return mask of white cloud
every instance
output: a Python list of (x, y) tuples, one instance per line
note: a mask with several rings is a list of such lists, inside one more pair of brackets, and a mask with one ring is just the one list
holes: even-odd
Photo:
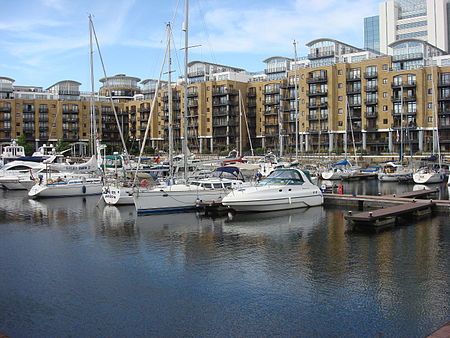
[[(351, 44), (354, 41), (362, 41), (363, 33), (363, 17), (373, 15), (376, 7), (365, 1), (336, 0), (310, 1), (298, 0), (288, 8), (285, 3), (281, 6), (268, 9), (260, 7), (238, 10), (225, 7), (210, 9), (205, 12), (206, 25), (213, 50), (217, 52), (249, 52), (272, 53), (292, 52), (292, 42), (295, 38), (302, 45), (317, 38), (326, 37), (338, 39)], [(198, 24), (192, 38), (197, 42), (205, 40), (204, 33), (199, 32)]]

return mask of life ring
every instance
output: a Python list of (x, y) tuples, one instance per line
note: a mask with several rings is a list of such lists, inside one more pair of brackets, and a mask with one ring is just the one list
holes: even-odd
[(148, 180), (144, 179), (140, 182), (140, 186), (143, 187), (148, 187), (149, 183)]

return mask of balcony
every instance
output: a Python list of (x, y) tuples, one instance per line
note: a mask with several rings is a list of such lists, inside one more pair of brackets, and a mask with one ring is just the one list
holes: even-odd
[(233, 95), (238, 95), (238, 90), (233, 89), (229, 89), (227, 88), (225, 89), (213, 90), (212, 95), (215, 96)]
[(377, 78), (378, 74), (377, 72), (365, 72), (364, 74), (364, 78), (367, 79), (372, 79)]
[(441, 107), (438, 109), (438, 113), (441, 115), (445, 115), (450, 114), (450, 107)]
[(365, 102), (365, 105), (376, 105), (378, 102), (377, 98), (370, 98), (372, 99), (367, 99), (363, 102)]
[(391, 85), (392, 88), (396, 88), (398, 89), (403, 87), (404, 88), (412, 88), (416, 87), (416, 81), (409, 81), (405, 82), (395, 81), (396, 82), (392, 82)]
[(187, 92), (187, 96), (188, 98), (197, 97), (198, 95), (198, 91), (189, 91)]
[(378, 125), (376, 124), (366, 124), (365, 129), (365, 130), (370, 131), (378, 130)]
[(323, 58), (331, 58), (335, 56), (335, 52), (333, 51), (324, 51), (322, 52), (312, 53), (308, 54), (308, 58), (309, 60), (313, 60)]
[(280, 101), (278, 100), (266, 100), (264, 103), (264, 105), (279, 105), (280, 103)]
[(327, 81), (327, 76), (317, 76), (315, 77), (308, 77), (306, 80), (307, 83), (326, 83)]
[(39, 108), (39, 113), (45, 113), (45, 114), (49, 112), (49, 109), (47, 108)]
[(450, 94), (440, 94), (438, 100), (441, 101), (450, 101)]
[(361, 101), (350, 101), (349, 99), (348, 104), (351, 107), (360, 107), (361, 105)]
[(283, 66), (284, 67), (278, 67), (267, 69), (264, 70), (265, 74), (271, 74), (285, 72), (287, 71), (287, 68)]
[(347, 74), (346, 81), (349, 82), (357, 81), (361, 81), (361, 77), (360, 74)]
[(438, 127), (444, 129), (450, 129), (450, 123), (448, 122), (440, 121)]
[(316, 90), (314, 91), (307, 91), (307, 96), (326, 96), (328, 95), (328, 91), (324, 91)]
[(264, 112), (264, 116), (278, 116), (279, 112), (276, 110), (269, 110), (271, 111), (266, 111)]
[(413, 116), (417, 114), (417, 112), (415, 111), (404, 111), (403, 113), (399, 112), (397, 112), (394, 110), (392, 110), (392, 115), (395, 116), (400, 117), (402, 114), (406, 116), (406, 115), (411, 116)]
[(416, 122), (412, 122), (411, 120), (411, 122), (403, 124), (403, 127), (400, 126), (400, 123), (395, 123), (391, 124), (391, 128), (394, 129), (402, 129), (400, 128), (407, 129), (416, 129), (417, 127), (417, 126)]
[(376, 112), (367, 112), (366, 111), (365, 116), (367, 119), (376, 118), (378, 117), (378, 113)]
[(0, 107), (0, 112), (4, 112), (9, 113), (11, 112), (11, 108), (10, 106), (8, 107)]
[(374, 92), (378, 91), (378, 86), (376, 85), (366, 85), (364, 88), (366, 92)]
[(397, 61), (414, 60), (418, 60), (423, 59), (423, 53), (411, 53), (407, 54), (393, 55), (392, 59), (394, 63), (395, 62)]
[(440, 87), (450, 87), (450, 80), (439, 80), (438, 85)]
[(35, 118), (34, 115), (24, 114), (23, 117), (23, 122), (34, 122)]
[(347, 88), (347, 94), (357, 94), (361, 93), (361, 88)]
[(42, 122), (47, 122), (49, 121), (49, 117), (46, 115), (42, 116), (39, 116), (39, 121)]
[(238, 103), (237, 101), (233, 100), (223, 100), (221, 101), (213, 101), (213, 106), (220, 106), (233, 105), (237, 105)]
[(203, 76), (205, 75), (205, 71), (203, 70), (196, 70), (198, 71), (194, 71), (188, 72), (188, 77), (192, 78), (193, 77), (198, 77)]
[(248, 107), (256, 107), (256, 100), (249, 100), (247, 104)]
[(24, 107), (23, 109), (23, 113), (34, 113), (35, 111), (34, 107)]
[(318, 102), (314, 103), (310, 103), (306, 106), (310, 109), (314, 109), (327, 108), (328, 106), (328, 102)]

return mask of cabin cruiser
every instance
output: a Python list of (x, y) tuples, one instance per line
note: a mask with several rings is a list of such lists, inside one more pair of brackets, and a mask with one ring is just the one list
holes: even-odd
[(30, 179), (30, 175), (32, 176), (33, 171), (37, 171), (46, 167), (44, 164), (40, 163), (25, 161), (21, 161), (17, 160), (8, 163), (3, 166), (0, 171), (0, 187), (10, 190), (22, 190), (27, 189), (20, 182), (21, 180), (26, 179)]
[(33, 186), (28, 193), (28, 196), (33, 198), (48, 197), (68, 197), (79, 196), (100, 195), (102, 191), (102, 182), (100, 177), (80, 176), (76, 177), (74, 176), (70, 178), (64, 177), (59, 177), (56, 179), (49, 179), (40, 181)]
[(401, 181), (403, 182), (412, 178), (412, 171), (404, 168), (403, 164), (396, 162), (387, 162), (382, 165), (382, 170), (378, 174), (378, 180), (382, 182), (397, 182)]
[(237, 211), (271, 211), (323, 205), (323, 197), (322, 193), (318, 187), (312, 183), (310, 178), (306, 172), (296, 168), (275, 169), (267, 178), (263, 179), (255, 186), (238, 189), (232, 191), (222, 199), (222, 204)]
[(442, 170), (437, 167), (430, 166), (426, 166), (418, 169), (413, 175), (413, 177), (414, 183), (419, 184), (425, 184), (440, 183), (444, 181), (446, 176), (443, 170)]

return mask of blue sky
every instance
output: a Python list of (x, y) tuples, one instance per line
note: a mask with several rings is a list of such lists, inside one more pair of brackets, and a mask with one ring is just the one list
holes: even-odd
[[(171, 20), (173, 24), (175, 47), (179, 49), (183, 43), (181, 28), (183, 18), (184, 0), (0, 0), (3, 15), (0, 24), (0, 76), (12, 77), (17, 85), (34, 85), (46, 88), (61, 80), (74, 80), (82, 83), (81, 89), (86, 91), (90, 89), (88, 14), (92, 14), (108, 76), (121, 73), (142, 79), (157, 78), (162, 60), (165, 36), (165, 24)], [(293, 39), (298, 42), (297, 52), (299, 56), (307, 55), (306, 43), (317, 38), (326, 37), (336, 39), (363, 48), (363, 18), (378, 14), (378, 0), (280, 0), (276, 1), (258, 0), (190, 0), (190, 45), (202, 45), (190, 50), (189, 60), (201, 60), (243, 68), (249, 71), (263, 71), (263, 60), (268, 57), (278, 55), (293, 57)], [(182, 75), (183, 53), (178, 50), (173, 59), (176, 76)], [(98, 79), (103, 77), (97, 51), (94, 58), (96, 88), (100, 87)]]

